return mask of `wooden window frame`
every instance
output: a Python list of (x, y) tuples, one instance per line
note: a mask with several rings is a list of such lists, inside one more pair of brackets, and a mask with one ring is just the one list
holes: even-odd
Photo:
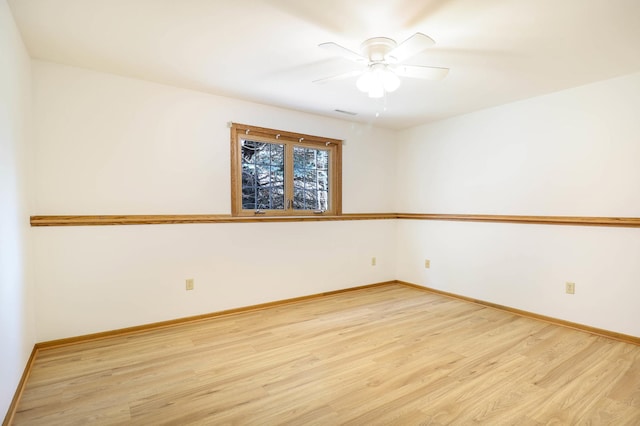
[[(342, 140), (278, 130), (242, 124), (232, 123), (231, 128), (231, 200), (233, 216), (252, 216), (256, 218), (274, 216), (338, 216), (342, 214)], [(301, 210), (292, 208), (289, 201), (293, 199), (293, 159), (291, 154), (285, 156), (285, 210), (248, 210), (242, 208), (242, 156), (240, 141), (249, 137), (253, 140), (270, 143), (285, 144), (285, 151), (288, 146), (300, 146), (310, 148), (318, 148), (329, 151), (329, 208), (325, 211)]]

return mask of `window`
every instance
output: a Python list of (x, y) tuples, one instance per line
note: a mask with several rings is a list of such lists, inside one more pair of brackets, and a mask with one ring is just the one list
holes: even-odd
[(341, 149), (342, 141), (338, 140), (257, 127), (233, 123), (231, 127), (231, 135), (232, 211), (233, 215), (251, 216), (256, 215), (339, 215), (341, 211)]

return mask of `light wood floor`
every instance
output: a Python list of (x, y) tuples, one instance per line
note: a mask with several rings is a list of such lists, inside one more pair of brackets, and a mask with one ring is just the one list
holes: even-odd
[(15, 425), (197, 424), (404, 425), (482, 424), (493, 425), (640, 425), (640, 347), (397, 285), (390, 285), (324, 297), (254, 312), (247, 312), (165, 329), (41, 351), (37, 357), (16, 414)]

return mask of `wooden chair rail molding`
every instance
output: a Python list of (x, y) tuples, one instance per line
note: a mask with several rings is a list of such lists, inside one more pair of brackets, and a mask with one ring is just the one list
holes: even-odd
[(640, 227), (640, 218), (632, 217), (597, 217), (575, 216), (535, 216), (513, 215), (489, 215), (467, 214), (430, 214), (398, 213), (396, 218), (403, 219), (428, 220), (461, 221), (507, 223), (536, 224), (563, 225), (623, 227)]
[(397, 213), (365, 213), (363, 214), (343, 214), (339, 216), (318, 215), (314, 216), (262, 216), (254, 217), (223, 215), (131, 215), (67, 216), (31, 216), (31, 226), (85, 226), (108, 225), (133, 225), (156, 224), (180, 224), (203, 223), (270, 222), (291, 222), (326, 221), (397, 219)]
[(89, 215), (75, 216), (71, 215), (59, 216), (31, 216), (30, 220), (31, 226), (87, 226), (120, 225), (171, 224), (256, 222), (298, 222), (360, 220), (374, 220), (397, 219), (422, 220), (457, 221), (560, 225), (589, 226), (622, 227), (640, 227), (640, 218), (628, 217), (592, 217), (570, 216), (538, 216), (504, 215), (450, 214), (392, 213), (354, 213), (335, 216), (326, 216), (322, 215), (298, 217), (279, 216), (259, 217), (241, 217), (229, 215)]

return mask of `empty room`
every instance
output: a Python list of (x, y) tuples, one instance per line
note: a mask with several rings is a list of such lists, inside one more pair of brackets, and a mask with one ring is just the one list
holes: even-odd
[(415, 425), (640, 425), (640, 1), (625, 0), (0, 0), (0, 414), (4, 425), (220, 424)]

